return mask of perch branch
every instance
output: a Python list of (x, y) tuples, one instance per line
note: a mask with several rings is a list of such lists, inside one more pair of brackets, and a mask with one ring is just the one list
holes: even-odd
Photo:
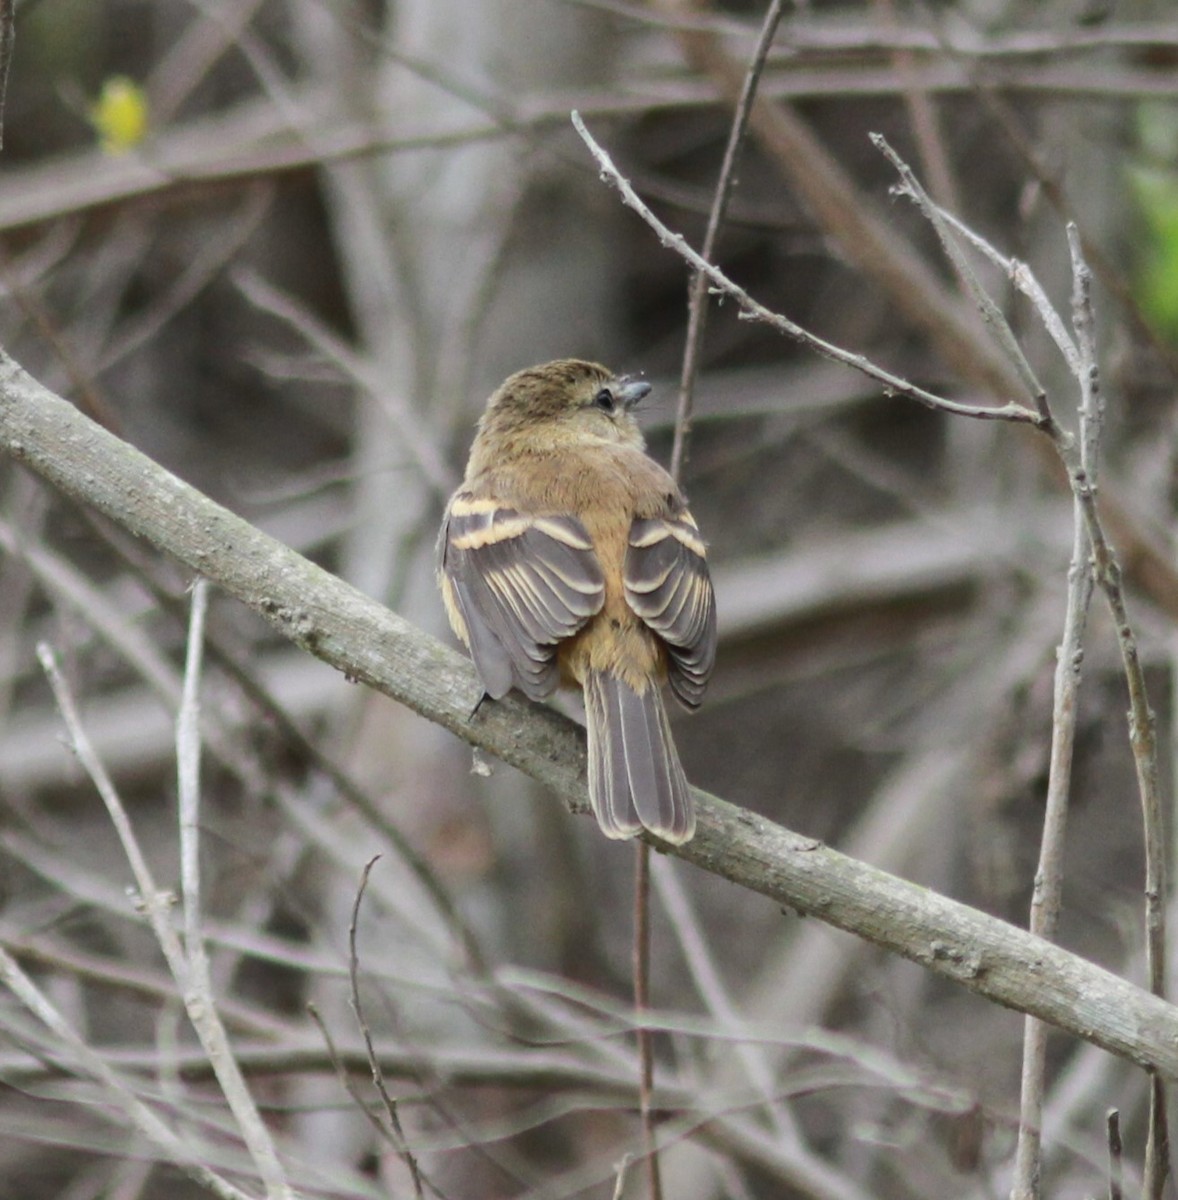
[[(556, 713), (511, 696), (468, 718), (480, 685), (468, 660), (212, 501), (91, 421), (32, 378), (0, 351), (0, 448), (69, 496), (95, 508), (242, 601), (296, 643), (356, 680), (368, 684), (553, 789), (572, 812), (587, 813), (584, 737), (573, 723)], [(870, 866), (706, 793), (697, 792), (698, 824), (694, 839), (672, 852), (687, 862), (899, 954), (998, 1003), (1034, 1016), (1129, 1060), (1178, 1080), (1178, 1009), (1096, 965), (1002, 921)]]

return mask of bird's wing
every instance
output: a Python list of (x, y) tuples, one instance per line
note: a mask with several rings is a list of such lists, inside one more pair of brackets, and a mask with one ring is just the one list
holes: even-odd
[(690, 514), (685, 509), (675, 516), (635, 519), (631, 527), (624, 567), (625, 598), (636, 615), (664, 641), (669, 655), (669, 684), (679, 700), (692, 709), (699, 706), (714, 664), (716, 641), (716, 621), (714, 595), (706, 560), (706, 547)]
[(485, 497), (459, 491), (450, 503), (440, 541), (442, 586), (465, 624), (465, 638), (488, 695), (498, 699), (514, 685), (534, 700), (550, 695), (559, 681), (555, 646), (578, 631), (604, 604), (604, 579), (590, 539), (582, 523), (572, 516), (530, 515)]

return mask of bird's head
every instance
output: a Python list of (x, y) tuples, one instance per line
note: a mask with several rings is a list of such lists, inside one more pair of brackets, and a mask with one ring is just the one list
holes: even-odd
[(562, 359), (522, 370), (509, 377), (491, 397), (479, 426), (481, 435), (504, 439), (527, 434), (539, 443), (552, 445), (578, 441), (603, 441), (642, 447), (644, 442), (632, 409), (652, 390), (648, 381), (627, 376), (616, 376), (600, 364), (574, 359)]

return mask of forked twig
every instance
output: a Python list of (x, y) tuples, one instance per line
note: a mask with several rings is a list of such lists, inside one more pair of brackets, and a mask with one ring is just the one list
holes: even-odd
[(888, 158), (903, 181), (893, 192), (910, 196), (933, 227), (951, 264), (999, 345), (1013, 365), (1036, 405), (1049, 420), (1045, 389), (1036, 376), (1004, 314), (982, 286), (937, 206), (928, 195), (906, 162), (899, 157), (881, 134), (869, 134), (871, 142)]
[[(1075, 223), (1067, 225), (1073, 281), (1072, 316), (1075, 343), (1062, 330), (1062, 322), (1029, 272), (1022, 268), (1022, 285), (1074, 373), (1079, 389), (1079, 439), (1073, 437), (1056, 422), (1041, 388), (1034, 397), (1043, 421), (1039, 427), (1050, 437), (1071, 483), (1078, 527), (1069, 576), (1069, 605), (1056, 685), (1056, 730), (1043, 845), (1032, 912), (1032, 931), (1051, 938), (1058, 913), (1063, 830), (1070, 766), (1074, 729), (1060, 728), (1058, 723), (1069, 705), (1068, 721), (1073, 722), (1083, 627), (1074, 606), (1090, 596), (1089, 574), (1103, 592), (1116, 630), (1129, 697), (1129, 738), (1142, 810), (1145, 866), (1145, 942), (1150, 991), (1164, 999), (1167, 895), (1165, 825), (1158, 769), (1156, 727), (1136, 637), (1128, 614), (1119, 562), (1103, 525), (1096, 498), (1104, 403), (1100, 385), (1090, 273)], [(1023, 1074), (1023, 1103), (1013, 1196), (1020, 1199), (1038, 1196), (1039, 1142), (1045, 1067), (1044, 1029), (1028, 1021)], [(925, 193), (908, 168), (881, 137), (871, 139), (893, 163), (904, 181), (903, 193), (910, 196), (937, 231), (948, 254), (1026, 383), (1035, 381), (1005, 319), (977, 282), (939, 209)], [(1150, 1073), (1149, 1129), (1143, 1170), (1145, 1200), (1160, 1200), (1169, 1171), (1169, 1144), (1165, 1089), (1155, 1071)], [(1091, 563), (1080, 565), (1085, 543), (1091, 550)], [(971, 244), (984, 247), (984, 240), (970, 233)], [(954, 231), (965, 230), (960, 221), (953, 221)]]
[(635, 211), (654, 231), (663, 245), (673, 250), (704, 275), (723, 293), (732, 297), (740, 307), (744, 318), (762, 323), (810, 348), (825, 358), (856, 370), (879, 383), (886, 394), (906, 397), (933, 409), (982, 420), (1001, 420), (1043, 427), (1046, 421), (1042, 414), (1015, 401), (999, 406), (971, 405), (954, 401), (926, 390), (882, 368), (865, 357), (846, 350), (817, 336), (786, 317), (767, 308), (692, 248), (681, 235), (675, 233), (656, 217), (617, 168), (608, 154), (592, 137), (576, 111), (570, 115), (573, 125), (599, 164), (602, 179), (616, 187), (624, 203)]

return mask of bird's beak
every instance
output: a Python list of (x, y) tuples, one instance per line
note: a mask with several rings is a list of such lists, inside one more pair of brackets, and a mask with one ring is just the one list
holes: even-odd
[(619, 381), (620, 385), (617, 390), (617, 396), (624, 408), (630, 410), (649, 394), (653, 386), (645, 380), (624, 378)]

